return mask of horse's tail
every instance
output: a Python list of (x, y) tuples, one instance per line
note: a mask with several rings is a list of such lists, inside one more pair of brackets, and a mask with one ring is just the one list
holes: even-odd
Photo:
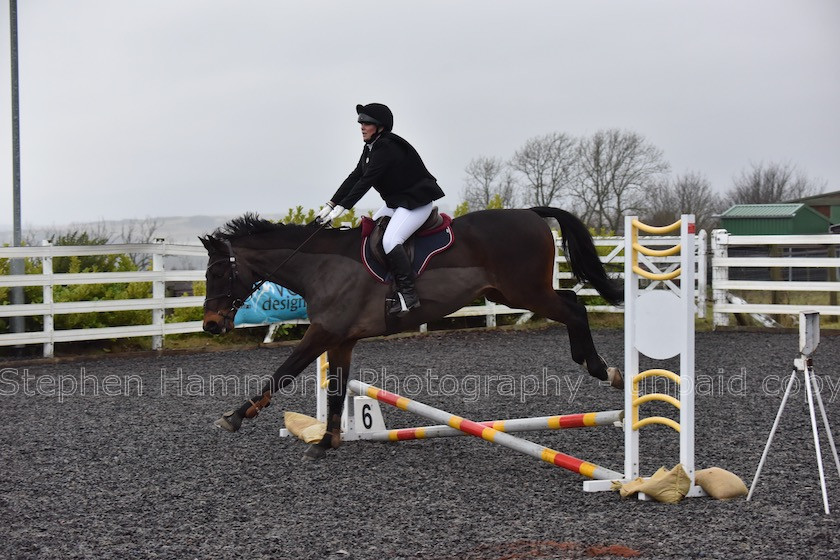
[(562, 247), (575, 277), (583, 281), (587, 281), (609, 302), (614, 305), (623, 303), (624, 295), (622, 287), (608, 277), (598, 255), (590, 233), (586, 226), (574, 215), (561, 209), (549, 207), (535, 207), (530, 209), (542, 217), (548, 217), (556, 219), (560, 227), (562, 238)]

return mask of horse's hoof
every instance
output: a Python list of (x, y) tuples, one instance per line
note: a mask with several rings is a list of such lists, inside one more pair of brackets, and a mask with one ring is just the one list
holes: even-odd
[(322, 459), (326, 456), (326, 449), (317, 444), (311, 444), (304, 453), (303, 459), (309, 461), (316, 461)]
[(623, 377), (619, 369), (614, 367), (609, 367), (607, 370), (608, 380), (611, 386), (617, 389), (623, 390), (624, 386), (624, 382)]
[(241, 426), (243, 419), (232, 410), (223, 414), (222, 417), (215, 421), (214, 425), (229, 432), (236, 432)]

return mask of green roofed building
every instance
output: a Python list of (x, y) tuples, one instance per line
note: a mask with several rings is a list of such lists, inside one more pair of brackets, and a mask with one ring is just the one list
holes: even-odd
[(804, 203), (815, 210), (828, 217), (832, 224), (840, 224), (840, 191), (819, 194), (789, 201), (790, 202), (799, 202)]
[(829, 234), (830, 221), (827, 217), (803, 203), (775, 203), (773, 204), (740, 204), (732, 206), (720, 216), (722, 228), (734, 235), (786, 235), (809, 234)]

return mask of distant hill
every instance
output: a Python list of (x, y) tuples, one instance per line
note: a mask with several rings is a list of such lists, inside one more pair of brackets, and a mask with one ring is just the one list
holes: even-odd
[[(141, 219), (109, 220), (44, 227), (25, 227), (21, 234), (26, 245), (41, 246), (41, 241), (65, 233), (79, 231), (108, 237), (111, 243), (126, 243), (125, 237), (129, 237), (130, 242), (141, 243), (150, 238), (149, 230), (153, 228), (152, 238), (165, 238), (169, 244), (201, 245), (197, 237), (211, 232), (239, 215), (219, 216), (162, 217)], [(206, 257), (170, 256), (165, 259), (165, 267), (169, 270), (186, 270), (203, 269), (206, 264)], [(11, 244), (13, 239), (12, 226), (1, 226), (0, 231), (0, 244)], [(277, 220), (284, 216), (279, 214), (260, 214), (264, 219)]]
[[(168, 243), (177, 244), (200, 245), (197, 237), (211, 232), (241, 214), (211, 216), (205, 215), (158, 217), (139, 219), (105, 220), (100, 221), (47, 226), (38, 226), (24, 225), (22, 235), (25, 242), (31, 245), (40, 245), (42, 240), (51, 238), (58, 234), (80, 231), (108, 236), (111, 243), (121, 243), (126, 242), (124, 237), (134, 229), (130, 242), (140, 242), (150, 237), (146, 234), (150, 225), (155, 225), (154, 237), (164, 237)], [(0, 244), (11, 244), (13, 237), (12, 226), (8, 224), (0, 224)], [(260, 213), (260, 217), (271, 220), (279, 220), (287, 214), (264, 214)], [(357, 215), (366, 215), (376, 209), (357, 209)], [(452, 214), (452, 209), (440, 205), (440, 211)]]
[[(133, 242), (141, 241), (146, 235), (151, 226), (154, 226), (154, 237), (161, 237), (174, 244), (199, 245), (197, 236), (209, 233), (238, 215), (218, 216), (197, 215), (193, 216), (159, 217), (142, 219), (104, 220), (95, 222), (75, 223), (63, 225), (24, 227), (22, 235), (27, 244), (40, 245), (41, 241), (62, 233), (77, 231), (85, 231), (109, 236), (111, 243), (120, 243), (125, 242), (124, 236), (130, 235)], [(0, 244), (10, 244), (13, 238), (11, 226), (3, 224), (0, 228)], [(272, 220), (280, 219), (283, 215), (277, 214), (261, 214), (261, 217)]]

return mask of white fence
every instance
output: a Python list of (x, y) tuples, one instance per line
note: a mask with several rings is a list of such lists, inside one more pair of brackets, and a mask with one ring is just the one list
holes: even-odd
[[(167, 282), (204, 280), (204, 270), (164, 270), (165, 256), (206, 256), (206, 250), (202, 246), (172, 245), (162, 242), (152, 244), (119, 244), (88, 246), (54, 246), (46, 244), (40, 247), (0, 247), (0, 258), (40, 259), (44, 268), (42, 274), (6, 275), (0, 278), (0, 287), (7, 288), (18, 286), (43, 286), (43, 302), (12, 305), (0, 305), (0, 317), (31, 316), (43, 316), (43, 331), (0, 334), (0, 346), (28, 344), (44, 344), (44, 357), (53, 356), (54, 343), (133, 337), (152, 336), (154, 349), (161, 349), (164, 335), (202, 331), (202, 321), (165, 323), (165, 309), (203, 306), (204, 296), (165, 297), (165, 286)], [(152, 254), (152, 270), (127, 272), (69, 273), (53, 273), (52, 258), (59, 257), (110, 255), (116, 254)], [(64, 302), (54, 302), (53, 297), (53, 286), (68, 285), (123, 283), (131, 282), (152, 282), (152, 298)], [(151, 324), (97, 328), (57, 330), (53, 328), (55, 315), (130, 310), (152, 310)]]
[[(695, 261), (696, 265), (695, 276), (695, 313), (700, 318), (705, 318), (707, 285), (707, 234), (702, 229), (695, 238)], [(610, 276), (621, 280), (623, 286), (624, 270), (624, 237), (594, 237), (595, 244), (603, 253), (608, 248), (607, 254), (600, 257), (602, 261), (608, 268), (615, 268), (615, 272), (611, 272)], [(639, 243), (651, 248), (670, 248), (680, 243), (680, 236), (639, 236)], [(563, 255), (557, 257), (554, 272), (554, 288), (557, 289), (575, 280), (571, 272), (561, 270), (567, 261)], [(680, 254), (667, 257), (648, 257), (650, 261), (659, 264), (661, 272), (671, 272), (680, 266)], [(623, 308), (606, 305), (587, 305), (587, 311), (595, 312), (623, 313)], [(580, 296), (598, 296), (597, 291), (592, 288), (584, 288), (582, 283), (577, 282), (572, 289)], [(660, 282), (654, 281), (647, 284), (646, 289), (654, 289)], [(559, 248), (561, 243), (555, 231), (555, 243)]]
[[(0, 277), (0, 287), (42, 286), (44, 302), (14, 305), (0, 301), (0, 317), (43, 316), (43, 331), (0, 334), (0, 345), (44, 344), (44, 356), (52, 356), (56, 342), (151, 336), (154, 348), (162, 348), (165, 335), (201, 332), (201, 321), (165, 322), (166, 310), (202, 306), (203, 296), (165, 297), (166, 283), (180, 281), (199, 282), (204, 280), (204, 270), (165, 270), (164, 258), (169, 256), (206, 257), (205, 249), (199, 246), (158, 243), (150, 244), (83, 246), (0, 247), (0, 258), (40, 259), (43, 264), (43, 274), (7, 275)], [(722, 230), (714, 230), (712, 242), (713, 312), (715, 325), (728, 325), (730, 313), (797, 315), (802, 310), (813, 309), (824, 315), (840, 315), (840, 306), (836, 305), (836, 295), (840, 288), (837, 276), (840, 259), (834, 256), (840, 235), (776, 236), (732, 236)], [(110, 254), (152, 254), (152, 270), (135, 272), (75, 273), (52, 273), (52, 259), (61, 256), (107, 255)], [(53, 301), (53, 287), (60, 285), (118, 283), (152, 282), (152, 297), (141, 299), (59, 302)], [(116, 311), (151, 310), (151, 324), (102, 328), (59, 330), (53, 328), (54, 317), (59, 314)], [(741, 299), (731, 297), (730, 290), (761, 292), (828, 292), (831, 303), (827, 305), (732, 303)], [(794, 281), (790, 279), (744, 280), (730, 278), (730, 268), (784, 268), (785, 269), (822, 268), (827, 270), (827, 281)], [(706, 305), (707, 251), (706, 232), (700, 231), (696, 240), (697, 253), (696, 294), (698, 317), (704, 317)], [(595, 239), (596, 246), (603, 248), (602, 263), (616, 270), (610, 274), (618, 279), (623, 277), (623, 237), (603, 237)], [(488, 302), (484, 305), (466, 307), (448, 317), (486, 316), (488, 326), (494, 326), (497, 314), (521, 314), (525, 318), (530, 316), (526, 311)], [(598, 295), (594, 290), (574, 283), (571, 273), (564, 270), (565, 256), (559, 255), (556, 260), (554, 278), (555, 288), (572, 289), (584, 298)], [(729, 247), (757, 246), (786, 248), (775, 257), (729, 256)], [(792, 247), (823, 247), (832, 257), (801, 257), (783, 253)], [(676, 237), (641, 237), (641, 242), (652, 247), (675, 245)], [(593, 304), (586, 307), (591, 312), (622, 312), (622, 308)], [(678, 266), (678, 257), (665, 257), (654, 260), (667, 263), (666, 272)]]
[[(202, 307), (205, 296), (166, 297), (165, 292), (166, 284), (173, 282), (204, 282), (205, 269), (181, 270), (166, 270), (164, 263), (166, 257), (181, 256), (207, 258), (206, 249), (202, 246), (169, 244), (162, 240), (152, 244), (115, 244), (91, 246), (54, 246), (46, 243), (40, 247), (0, 247), (0, 259), (38, 259), (42, 264), (42, 274), (4, 275), (0, 277), (0, 288), (41, 286), (43, 295), (43, 302), (12, 305), (7, 301), (0, 302), (0, 318), (43, 316), (43, 330), (13, 333), (0, 333), (0, 346), (43, 344), (43, 356), (48, 357), (54, 356), (54, 343), (151, 336), (153, 349), (162, 349), (165, 335), (202, 332), (202, 321), (170, 322), (165, 321), (166, 310), (181, 308)], [(146, 271), (81, 273), (53, 273), (52, 259), (56, 257), (119, 255), (123, 254), (152, 255), (152, 268)], [(53, 296), (54, 286), (92, 284), (147, 282), (152, 284), (152, 298), (63, 302), (55, 302)], [(56, 315), (76, 313), (92, 313), (131, 310), (150, 310), (152, 315), (150, 324), (78, 329), (54, 329), (54, 319)], [(529, 314), (528, 310), (514, 309), (487, 301), (484, 305), (465, 307), (447, 317), (485, 316), (487, 326), (495, 326), (497, 314)], [(307, 320), (293, 320), (285, 324), (306, 324)]]
[[(775, 235), (735, 236), (724, 230), (713, 230), (712, 235), (712, 274), (714, 326), (729, 326), (730, 314), (750, 314), (766, 325), (773, 324), (773, 320), (763, 314), (786, 315), (796, 315), (805, 310), (817, 311), (822, 315), (840, 315), (840, 308), (837, 304), (837, 294), (840, 289), (840, 284), (837, 280), (840, 258), (836, 258), (840, 235), (835, 234), (819, 235)], [(779, 303), (780, 295), (789, 293), (807, 293), (812, 301), (818, 298), (815, 294), (823, 293), (826, 304), (800, 303)], [(729, 250), (750, 247), (768, 255), (731, 255)], [(796, 278), (796, 271), (805, 271), (814, 276), (818, 270), (824, 278), (819, 280)], [(761, 303), (749, 303), (751, 293), (752, 299), (769, 294), (774, 301)], [(742, 276), (754, 276), (751, 278), (733, 279), (734, 272), (740, 272)], [(742, 297), (733, 296), (732, 290), (749, 292)], [(826, 256), (794, 256), (807, 253), (825, 253)], [(744, 274), (744, 270), (753, 271), (759, 274)], [(755, 276), (766, 276), (768, 279), (759, 279)]]

